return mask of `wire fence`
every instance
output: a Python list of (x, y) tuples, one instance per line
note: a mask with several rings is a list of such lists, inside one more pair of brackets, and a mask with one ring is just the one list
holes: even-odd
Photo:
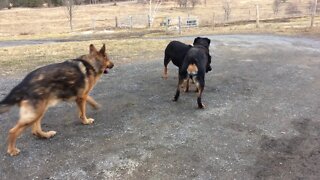
[[(226, 10), (224, 11), (217, 11), (213, 10), (205, 15), (198, 15), (188, 14), (177, 16), (157, 16), (152, 19), (146, 14), (135, 14), (127, 16), (117, 16), (105, 18), (103, 17), (96, 17), (92, 18), (91, 29), (103, 29), (126, 28), (132, 29), (133, 28), (147, 28), (164, 29), (170, 31), (181, 31), (181, 29), (186, 28), (211, 26), (215, 27), (241, 24), (258, 23), (257, 26), (261, 26), (265, 23), (282, 23), (282, 25), (287, 26), (289, 22), (291, 27), (310, 27), (310, 20), (313, 13), (313, 6), (306, 3), (297, 4), (287, 3), (276, 8), (272, 3), (268, 6), (261, 6), (253, 4), (251, 6), (239, 8), (231, 8), (228, 15)], [(316, 19), (313, 26), (320, 26), (320, 6), (319, 4), (315, 15)], [(301, 18), (295, 22), (293, 20)]]

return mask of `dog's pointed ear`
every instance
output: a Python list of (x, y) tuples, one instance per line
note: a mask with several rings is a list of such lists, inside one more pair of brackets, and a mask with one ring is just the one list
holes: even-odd
[(106, 51), (105, 44), (103, 44), (103, 46), (101, 48), (99, 52), (104, 55), (105, 55), (105, 49)]
[(89, 49), (90, 54), (91, 54), (95, 52), (97, 52), (97, 51), (93, 44), (90, 44)]
[(197, 37), (196, 39), (195, 37), (193, 44), (195, 44), (200, 38), (201, 37)]
[(209, 45), (210, 45), (211, 41), (209, 38), (206, 38)]

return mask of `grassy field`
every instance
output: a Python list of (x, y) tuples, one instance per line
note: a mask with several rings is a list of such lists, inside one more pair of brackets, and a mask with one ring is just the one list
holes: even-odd
[(94, 44), (98, 49), (104, 43), (106, 44), (107, 52), (112, 61), (117, 65), (133, 62), (141, 60), (146, 61), (161, 57), (163, 53), (163, 50), (168, 42), (168, 40), (152, 40), (130, 39), (125, 39), (121, 40), (99, 40), (75, 42), (59, 43), (40, 45), (20, 46), (14, 47), (0, 48), (0, 71), (1, 76), (11, 75), (15, 73), (23, 74), (39, 66), (42, 66), (47, 64), (61, 62), (67, 59), (76, 58), (84, 54), (87, 54), (89, 50), (89, 44)]
[[(55, 37), (68, 36), (70, 32), (67, 15), (65, 7), (58, 7), (54, 8), (14, 8), (10, 10), (4, 9), (0, 11), (0, 38), (11, 38), (14, 36), (26, 36)], [(111, 4), (86, 5), (76, 6), (74, 14), (74, 30), (71, 34), (77, 34), (86, 31), (92, 30), (94, 25), (96, 31), (100, 31), (115, 26), (115, 17), (119, 17), (119, 21), (130, 16), (137, 18), (142, 27), (147, 27), (147, 17), (149, 10), (149, 4), (139, 4), (133, 1), (128, 2), (119, 3), (115, 6)], [(179, 8), (175, 2), (166, 2), (161, 4), (155, 18), (154, 28), (159, 28), (159, 24), (166, 17), (170, 17), (175, 19), (179, 16), (183, 17), (192, 16), (198, 17), (200, 21), (200, 25), (210, 25), (213, 20), (213, 14), (216, 23), (224, 23), (224, 11), (222, 7), (222, 0), (207, 0), (206, 4), (202, 3), (194, 8)], [(268, 19), (285, 17), (288, 3), (284, 3), (280, 5), (280, 12), (275, 16), (272, 9), (272, 0), (258, 0), (260, 1), (245, 0), (237, 1), (233, 0), (231, 3), (231, 13), (229, 21), (246, 20), (254, 20), (256, 16), (255, 4), (259, 4), (260, 8), (260, 15), (261, 19)], [(296, 4), (301, 13), (298, 15), (308, 15), (308, 4), (309, 0), (297, 0), (292, 2)], [(298, 23), (294, 23), (290, 22), (290, 25), (285, 25), (285, 27), (307, 27), (310, 23), (310, 18), (301, 18)], [(319, 26), (320, 22), (319, 17), (315, 24)], [(247, 27), (245, 26), (240, 28), (252, 29), (252, 26)], [(228, 28), (221, 30), (225, 31), (230, 29)], [(107, 32), (113, 34), (113, 30)], [(270, 28), (268, 25), (266, 28)]]
[[(189, 8), (185, 9), (177, 7), (177, 4), (173, 2), (165, 2), (160, 7), (155, 20), (155, 27), (151, 29), (112, 29), (106, 30), (105, 27), (114, 25), (114, 16), (121, 17), (127, 17), (131, 15), (140, 15), (146, 18), (149, 8), (148, 4), (139, 4), (135, 2), (128, 2), (118, 3), (117, 7), (112, 4), (106, 4), (77, 6), (74, 16), (74, 31), (70, 33), (65, 7), (49, 8), (14, 8), (10, 10), (4, 9), (0, 11), (0, 40), (39, 39), (65, 39), (82, 40), (75, 42), (65, 42), (41, 45), (35, 45), (0, 48), (0, 69), (3, 76), (19, 72), (25, 73), (32, 69), (49, 63), (60, 62), (66, 59), (75, 58), (83, 54), (87, 53), (89, 44), (94, 43), (97, 47), (106, 42), (111, 59), (117, 64), (132, 62), (139, 60), (150, 60), (162, 58), (164, 49), (169, 40), (152, 40), (145, 37), (178, 36), (178, 31), (167, 31), (158, 27), (159, 23), (163, 18), (168, 17), (186, 16), (191, 15), (201, 18), (201, 23), (210, 23), (214, 12), (217, 23), (223, 16), (222, 1), (207, 0), (207, 4), (201, 4), (193, 8)], [(192, 36), (212, 34), (247, 33), (273, 33), (289, 35), (305, 35), (318, 38), (320, 37), (320, 17), (317, 17), (315, 23), (316, 27), (312, 29), (308, 28), (310, 21), (310, 17), (303, 17), (283, 20), (277, 20), (265, 22), (261, 22), (261, 27), (257, 29), (254, 22), (248, 23), (228, 23), (228, 25), (221, 24), (214, 27), (210, 26), (203, 26), (196, 28), (188, 28), (182, 30), (182, 36), (192, 35)], [(231, 8), (232, 6), (231, 20), (242, 19), (254, 19), (255, 15), (255, 4), (258, 3), (261, 8), (261, 19), (267, 19), (278, 18), (284, 16), (285, 8), (286, 3), (281, 5), (279, 14), (277, 16), (273, 15), (271, 0), (262, 0), (255, 2), (248, 0), (242, 0), (240, 1), (232, 1)], [(297, 0), (302, 14), (307, 14), (307, 6), (308, 0)], [(92, 18), (106, 20), (101, 22), (95, 24), (96, 30), (92, 32)]]

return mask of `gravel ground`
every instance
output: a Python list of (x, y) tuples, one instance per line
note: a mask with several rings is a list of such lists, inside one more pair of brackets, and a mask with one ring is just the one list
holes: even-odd
[[(14, 108), (8, 113), (0, 115), (0, 179), (16, 180), (21, 179), (245, 179), (318, 179), (320, 175), (320, 90), (320, 41), (304, 38), (294, 38), (264, 35), (223, 35), (210, 37), (212, 41), (211, 52), (213, 56), (213, 70), (206, 75), (206, 85), (203, 96), (203, 101), (207, 107), (203, 110), (197, 109), (195, 92), (182, 93), (178, 102), (171, 102), (177, 83), (177, 69), (173, 65), (169, 65), (169, 80), (162, 80), (163, 61), (161, 56), (156, 60), (146, 63), (142, 60), (136, 63), (117, 66), (107, 75), (103, 77), (93, 91), (92, 96), (103, 105), (100, 111), (89, 110), (88, 115), (96, 120), (91, 126), (82, 126), (77, 116), (75, 103), (63, 103), (49, 109), (43, 121), (43, 129), (59, 131), (53, 139), (45, 140), (34, 138), (28, 128), (18, 140), (17, 145), (22, 151), (18, 157), (9, 157), (6, 153), (6, 142), (7, 132), (15, 124), (18, 117), (18, 108)], [(0, 79), (0, 98), (4, 97), (14, 85), (18, 83), (22, 77), (2, 77)], [(179, 40), (190, 40), (194, 37)]]

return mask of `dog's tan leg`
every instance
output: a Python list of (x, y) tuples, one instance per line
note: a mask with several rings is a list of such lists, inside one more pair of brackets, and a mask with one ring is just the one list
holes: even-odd
[(96, 102), (91, 96), (89, 96), (87, 97), (87, 101), (94, 109), (98, 109), (102, 106)]
[(34, 106), (29, 104), (28, 101), (22, 101), (20, 105), (20, 118), (17, 124), (11, 130), (10, 128), (8, 139), (8, 148), (7, 152), (12, 156), (18, 155), (20, 151), (17, 147), (16, 149), (16, 141), (23, 131), (25, 129), (34, 123), (39, 116), (40, 118), (40, 116), (37, 112)]
[(87, 96), (83, 96), (85, 97), (78, 97), (76, 100), (76, 102), (78, 106), (80, 114), (80, 118), (82, 122), (82, 124), (86, 124), (85, 125), (94, 123), (94, 119), (90, 118), (87, 118), (86, 115), (86, 104)]
[(56, 133), (56, 131), (50, 131), (44, 132), (41, 127), (41, 122), (45, 112), (43, 112), (43, 114), (33, 123), (32, 130), (32, 134), (40, 138), (45, 138), (47, 139), (53, 137)]
[(186, 85), (185, 92), (189, 92), (189, 79), (190, 79), (189, 77), (186, 81)]
[(205, 107), (205, 106), (202, 102), (201, 96), (202, 98), (203, 87), (199, 86), (199, 84), (197, 81), (196, 83), (198, 91), (197, 102), (199, 110), (200, 109), (204, 109)]
[(19, 136), (20, 136), (24, 129), (28, 127), (28, 125), (24, 125), (23, 123), (18, 123), (14, 128), (10, 129), (8, 139), (8, 146), (7, 153), (11, 156), (15, 156), (19, 154), (20, 152), (21, 151), (17, 148), (16, 147), (16, 141)]
[(165, 79), (169, 78), (168, 77), (167, 67), (166, 66), (164, 67), (163, 78)]
[(41, 124), (42, 119), (48, 107), (48, 103), (47, 102), (43, 102), (36, 107), (38, 107), (37, 109), (39, 113), (39, 116), (35, 121), (32, 126), (32, 134), (40, 138), (48, 138), (53, 137), (56, 133), (56, 131), (50, 131), (46, 132), (42, 131)]
[(184, 87), (181, 87), (184, 85), (182, 84), (186, 81), (183, 79), (182, 80), (179, 76), (178, 86), (177, 87), (176, 93), (173, 99), (171, 100), (173, 101), (177, 101), (180, 95), (180, 89)]

